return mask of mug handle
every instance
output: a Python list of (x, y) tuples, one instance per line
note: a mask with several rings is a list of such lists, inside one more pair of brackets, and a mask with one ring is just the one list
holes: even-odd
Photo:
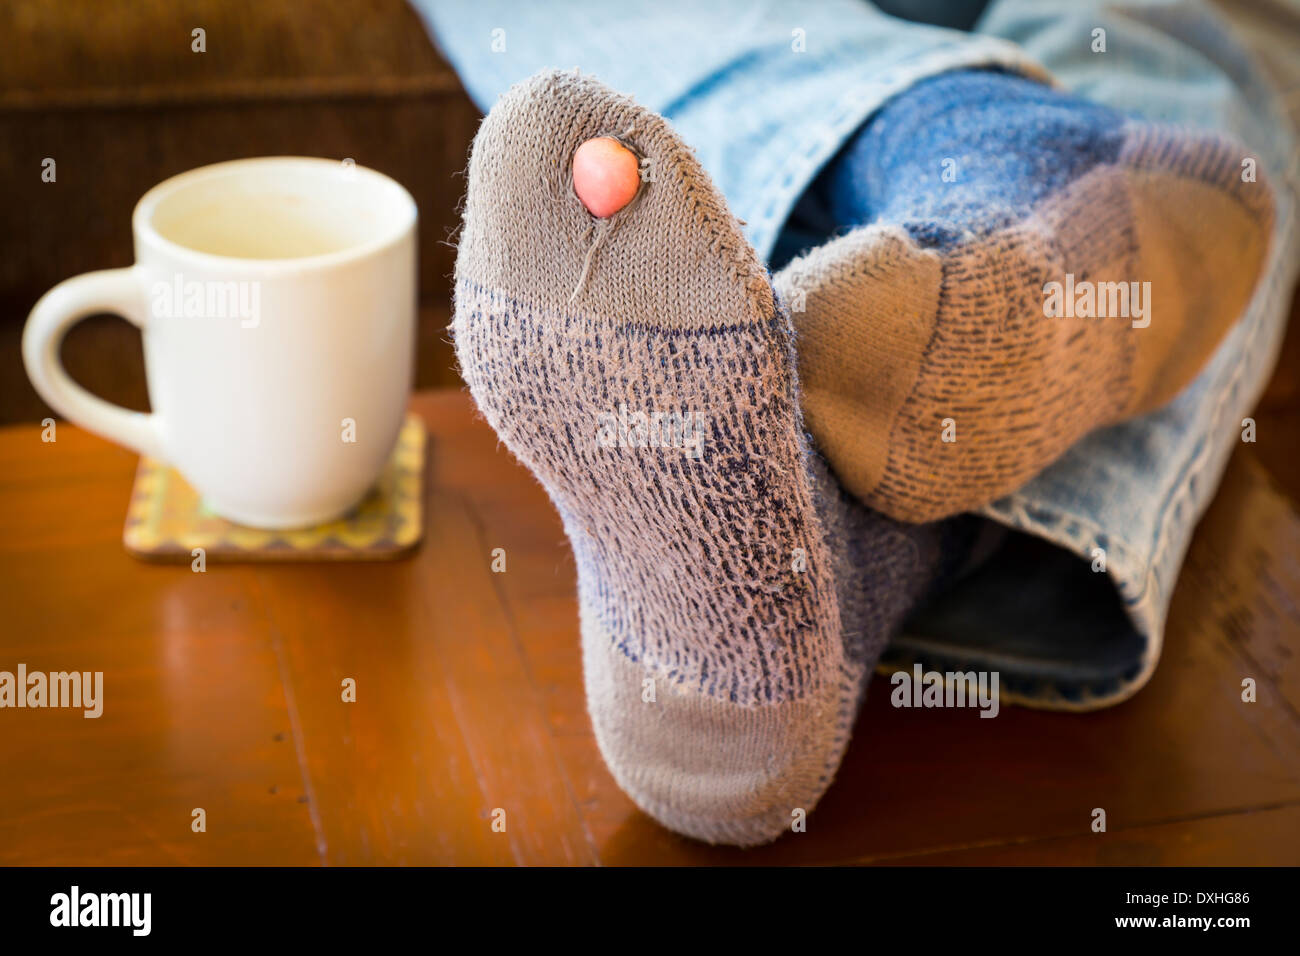
[(155, 414), (132, 411), (98, 398), (73, 381), (61, 364), (59, 350), (64, 337), (73, 324), (93, 314), (107, 312), (119, 314), (141, 329), (145, 327), (148, 315), (139, 275), (134, 267), (90, 272), (61, 282), (45, 294), (32, 309), (24, 329), (22, 351), (27, 373), (38, 394), (52, 407), (71, 421), (101, 436), (146, 455), (163, 459), (161, 422)]

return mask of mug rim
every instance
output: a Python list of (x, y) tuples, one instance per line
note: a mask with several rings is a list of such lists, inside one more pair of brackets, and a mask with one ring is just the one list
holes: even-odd
[(366, 176), (380, 181), (395, 192), (403, 207), (395, 225), (376, 237), (339, 250), (307, 256), (283, 258), (247, 258), (204, 252), (181, 244), (165, 236), (154, 226), (153, 217), (160, 204), (181, 188), (230, 172), (239, 167), (274, 165), (305, 165), (340, 168), (341, 161), (320, 157), (278, 155), (236, 159), (193, 168), (163, 180), (152, 187), (139, 199), (132, 213), (132, 230), (138, 242), (198, 268), (236, 270), (266, 274), (292, 274), (332, 268), (362, 259), (394, 247), (412, 234), (418, 219), (418, 206), (408, 190), (394, 179), (376, 170), (356, 164), (349, 175)]

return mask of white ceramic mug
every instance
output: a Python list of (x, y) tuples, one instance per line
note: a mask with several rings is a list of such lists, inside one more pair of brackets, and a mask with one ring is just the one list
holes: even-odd
[[(23, 354), (28, 374), (42, 398), (65, 417), (115, 442), (170, 463), (196, 488), (212, 511), (241, 524), (266, 528), (301, 527), (338, 517), (359, 501), (381, 472), (399, 433), (411, 385), (416, 311), (416, 205), (404, 187), (376, 171), (325, 159), (269, 157), (223, 163), (186, 172), (155, 186), (137, 204), (132, 219), (136, 265), (89, 273), (61, 282), (37, 303), (24, 327)], [(151, 414), (130, 411), (93, 396), (70, 379), (59, 360), (60, 342), (73, 323), (99, 312), (119, 313), (142, 329)]]

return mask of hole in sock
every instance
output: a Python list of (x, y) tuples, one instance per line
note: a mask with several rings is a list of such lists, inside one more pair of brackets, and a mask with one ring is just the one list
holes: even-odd
[(603, 136), (590, 139), (581, 144), (575, 152), (571, 162), (573, 186), (577, 196), (590, 213), (600, 219), (606, 219), (623, 209), (631, 202), (639, 189), (641, 180), (640, 162), (635, 153), (614, 137)]
[[(598, 252), (609, 236), (644, 193), (646, 182), (653, 180), (642, 175), (648, 158), (629, 140), (636, 130), (631, 128), (622, 133), (604, 133), (584, 141), (574, 153), (566, 169), (566, 186), (593, 218), (585, 237), (588, 244), (579, 278), (569, 298), (570, 305), (576, 300), (585, 286)], [(608, 168), (610, 164), (624, 165), (624, 170), (611, 172)], [(631, 164), (627, 165), (621, 154), (631, 157)], [(589, 146), (594, 152), (581, 157)], [(627, 176), (634, 176), (634, 182), (628, 181)]]

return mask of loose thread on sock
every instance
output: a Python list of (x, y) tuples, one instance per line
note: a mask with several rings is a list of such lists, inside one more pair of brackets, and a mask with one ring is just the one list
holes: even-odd
[(582, 269), (576, 285), (568, 301), (571, 305), (581, 292), (587, 281), (595, 255), (613, 229), (617, 217), (609, 219), (601, 220), (589, 227), (587, 232), (584, 236), (584, 241), (594, 235), (584, 257)]

